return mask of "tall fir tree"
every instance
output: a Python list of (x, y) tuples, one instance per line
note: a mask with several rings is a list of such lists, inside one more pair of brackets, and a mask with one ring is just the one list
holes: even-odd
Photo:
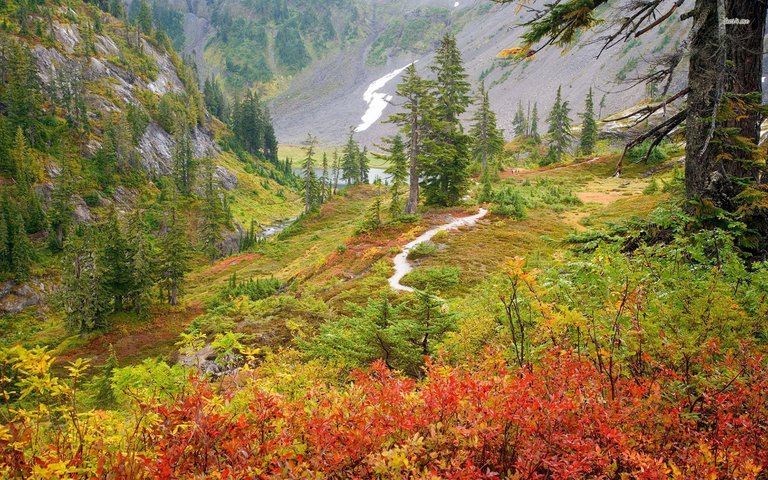
[(360, 163), (360, 149), (359, 145), (354, 138), (354, 130), (350, 130), (347, 142), (343, 150), (341, 160), (342, 178), (348, 186), (360, 181), (360, 174), (361, 170)]
[(119, 312), (124, 310), (124, 300), (127, 293), (132, 291), (134, 278), (131, 266), (131, 255), (128, 243), (116, 211), (112, 209), (103, 228), (102, 235), (103, 248), (101, 249), (99, 263), (103, 266), (102, 277), (103, 287), (111, 299), (115, 311)]
[(421, 179), (426, 203), (440, 205), (454, 205), (458, 203), (468, 187), (470, 155), (469, 149), (470, 139), (464, 132), (459, 119), (471, 102), (470, 88), (455, 37), (450, 33), (446, 33), (442, 39), (431, 68), (436, 76), (434, 87), (435, 106), (425, 141), (421, 171)]
[(579, 150), (582, 155), (592, 155), (598, 138), (598, 126), (595, 118), (592, 91), (591, 87), (585, 101), (585, 109), (582, 115), (582, 128), (579, 147)]
[(560, 162), (564, 153), (569, 149), (573, 138), (571, 131), (571, 121), (569, 117), (570, 110), (567, 101), (562, 100), (561, 87), (558, 87), (555, 103), (548, 117), (548, 122), (549, 150), (546, 163)]
[(341, 173), (340, 157), (337, 150), (334, 150), (332, 157), (332, 194), (336, 194), (338, 190), (338, 186)]
[(140, 28), (141, 32), (148, 36), (152, 34), (153, 26), (153, 21), (151, 7), (147, 1), (148, 0), (139, 0), (139, 8), (138, 13), (136, 19), (137, 26)]
[(221, 233), (222, 226), (226, 221), (225, 207), (222, 200), (224, 193), (215, 174), (216, 171), (215, 166), (211, 157), (207, 157), (202, 160), (202, 176), (203, 182), (201, 214), (202, 212), (202, 232), (203, 252), (211, 263), (218, 257), (220, 253), (218, 245), (222, 238)]
[(331, 185), (329, 173), (329, 163), (327, 153), (324, 152), (322, 158), (321, 167), (322, 165), (321, 176), (319, 180), (320, 188), (320, 196), (319, 201), (321, 204), (325, 202), (330, 197), (331, 193)]
[(369, 182), (369, 174), (370, 170), (368, 154), (368, 150), (365, 145), (359, 153), (358, 161), (359, 173), (359, 183), (368, 184)]
[(403, 214), (404, 206), (403, 198), (405, 193), (405, 187), (408, 174), (408, 161), (406, 153), (406, 148), (401, 135), (398, 134), (393, 137), (385, 139), (386, 145), (381, 148), (387, 155), (380, 155), (388, 161), (388, 165), (385, 172), (389, 177), (391, 183), (389, 188), (391, 201), (390, 200), (389, 213), (394, 218), (398, 218)]
[(64, 249), (64, 255), (62, 259), (62, 275), (61, 286), (57, 294), (57, 302), (64, 312), (65, 322), (69, 330), (80, 334), (107, 327), (107, 319), (110, 309), (110, 298), (103, 285), (101, 268), (98, 249), (100, 241), (97, 229), (91, 226), (80, 226), (75, 233), (67, 238)]
[(4, 193), (0, 207), (0, 238), (2, 242), (0, 246), (1, 262), (3, 269), (12, 274), (17, 281), (23, 281), (28, 279), (34, 252), (32, 245), (27, 235), (23, 217), (20, 211), (18, 203), (11, 200)]
[(176, 187), (181, 194), (185, 196), (190, 196), (193, 192), (195, 176), (198, 162), (194, 155), (190, 128), (186, 124), (186, 122), (182, 122), (178, 127), (177, 133), (175, 137), (175, 144), (173, 154), (173, 158), (172, 173)]
[(305, 212), (308, 212), (317, 207), (317, 181), (314, 169), (314, 161), (315, 149), (317, 141), (310, 133), (304, 143), (305, 156), (302, 163), (302, 171), (304, 187)]
[(149, 308), (151, 304), (151, 297), (152, 289), (157, 279), (157, 254), (153, 244), (148, 237), (141, 210), (136, 209), (128, 225), (126, 236), (129, 247), (129, 261), (131, 266), (132, 286), (126, 297), (130, 303), (130, 309), (143, 319), (149, 314)]
[(496, 113), (491, 109), (488, 92), (485, 89), (484, 83), (481, 82), (476, 98), (476, 104), (478, 107), (472, 118), (473, 123), (470, 132), (470, 136), (472, 140), (471, 147), (472, 153), (476, 161), (479, 161), (481, 165), (481, 175), (484, 175), (488, 170), (489, 161), (493, 160), (502, 153), (504, 145), (504, 140), (501, 131), (497, 128)]
[(414, 62), (407, 67), (402, 81), (397, 87), (396, 94), (406, 100), (402, 106), (403, 112), (391, 115), (387, 121), (394, 123), (400, 127), (400, 132), (404, 135), (407, 145), (407, 154), (409, 165), (409, 194), (405, 209), (407, 214), (415, 214), (418, 208), (420, 193), (420, 175), (424, 138), (428, 131), (434, 103), (430, 93), (433, 83), (422, 78), (418, 73)]
[(534, 145), (538, 145), (541, 143), (541, 139), (540, 135), (538, 131), (538, 111), (537, 102), (534, 102), (533, 110), (531, 115), (530, 122), (530, 134), (529, 134), (531, 141)]
[(528, 120), (523, 110), (522, 102), (519, 99), (518, 106), (513, 119), (513, 128), (515, 137), (520, 138), (527, 137), (529, 131)]
[(182, 292), (185, 276), (190, 270), (191, 249), (189, 243), (186, 223), (180, 214), (175, 197), (166, 213), (165, 232), (159, 239), (158, 266), (159, 285), (162, 297), (171, 305), (177, 305)]
[(15, 191), (15, 196), (19, 204), (27, 233), (36, 233), (45, 230), (46, 219), (42, 207), (42, 202), (34, 190), (33, 185), (42, 175), (40, 162), (28, 144), (22, 130), (18, 126), (14, 145), (10, 153), (11, 160), (14, 165)]

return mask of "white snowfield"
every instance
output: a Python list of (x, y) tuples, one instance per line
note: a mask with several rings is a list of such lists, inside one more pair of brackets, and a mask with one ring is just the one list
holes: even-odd
[(474, 215), (460, 218), (446, 224), (430, 229), (412, 241), (406, 244), (402, 252), (394, 257), (395, 274), (389, 278), (388, 282), (393, 289), (402, 291), (413, 292), (413, 288), (400, 284), (401, 279), (413, 270), (413, 267), (407, 259), (408, 254), (412, 248), (421, 243), (431, 240), (437, 232), (447, 230), (454, 230), (463, 226), (470, 226), (475, 225), (477, 221), (488, 213), (486, 209), (480, 208), (478, 213)]
[(388, 104), (393, 98), (391, 95), (377, 91), (383, 88), (386, 84), (405, 70), (411, 63), (372, 82), (363, 94), (363, 100), (368, 104), (368, 108), (361, 118), (361, 123), (355, 128), (355, 132), (361, 132), (366, 130), (370, 127), (380, 118)]

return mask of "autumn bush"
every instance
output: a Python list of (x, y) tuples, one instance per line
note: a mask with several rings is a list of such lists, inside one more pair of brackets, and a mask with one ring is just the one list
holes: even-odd
[(20, 399), (36, 396), (38, 408), (5, 410), (6, 423), (0, 430), (0, 470), (6, 478), (539, 478), (756, 478), (768, 464), (768, 381), (764, 357), (744, 351), (729, 355), (711, 345), (695, 360), (706, 366), (706, 380), (695, 394), (688, 390), (685, 376), (655, 364), (653, 377), (621, 378), (613, 388), (587, 358), (569, 350), (550, 350), (537, 366), (510, 367), (500, 352), (488, 350), (472, 366), (454, 367), (439, 361), (427, 365), (426, 381), (419, 382), (392, 372), (381, 361), (353, 374), (351, 383), (337, 387), (317, 382), (294, 400), (258, 386), (259, 370), (241, 371), (236, 379), (216, 384), (191, 375), (184, 389), (167, 400), (139, 395), (126, 413), (102, 411), (78, 413), (73, 408), (80, 365), (66, 382), (46, 374), (47, 353), (18, 350), (15, 359), (5, 358), (4, 373), (13, 375)]

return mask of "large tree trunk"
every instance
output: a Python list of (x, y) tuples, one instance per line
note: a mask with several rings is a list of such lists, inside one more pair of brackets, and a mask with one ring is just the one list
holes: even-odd
[(418, 111), (415, 107), (411, 115), (411, 125), (409, 153), (410, 166), (409, 171), (409, 197), (406, 206), (406, 214), (415, 214), (417, 210), (419, 195), (419, 177), (418, 166), (419, 144), (420, 140), (419, 136), (421, 127), (419, 120)]
[[(740, 130), (738, 135), (755, 143), (759, 140), (760, 116), (755, 112), (737, 119), (721, 120), (717, 118), (727, 93), (744, 94), (762, 91), (762, 49), (768, 0), (697, 0), (694, 8), (689, 75), (688, 116), (686, 122), (686, 192), (689, 198), (705, 200), (720, 208), (733, 209), (733, 197), (738, 191), (738, 185), (733, 181), (734, 177), (745, 177), (753, 181), (759, 181), (759, 171), (751, 165), (757, 152), (729, 147), (722, 134), (724, 128), (734, 127)], [(747, 19), (749, 24), (738, 21)]]

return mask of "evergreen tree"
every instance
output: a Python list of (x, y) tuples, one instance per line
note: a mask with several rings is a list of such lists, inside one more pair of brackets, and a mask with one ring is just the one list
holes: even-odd
[(320, 195), (319, 202), (322, 204), (330, 197), (331, 193), (331, 188), (329, 174), (329, 164), (327, 155), (324, 151), (322, 158), (322, 172), (319, 183), (320, 183)]
[(343, 150), (341, 161), (342, 174), (342, 178), (348, 186), (360, 181), (361, 174), (360, 157), (360, 150), (359, 145), (354, 139), (354, 130), (350, 130), (347, 142)]
[(109, 350), (109, 355), (101, 370), (101, 374), (95, 377), (93, 384), (95, 390), (94, 399), (95, 404), (101, 408), (109, 408), (115, 406), (116, 400), (112, 382), (115, 371), (119, 366), (114, 348), (110, 343)]
[(340, 158), (337, 150), (334, 150), (332, 157), (332, 164), (333, 186), (332, 193), (336, 194), (338, 190), (338, 185), (341, 172)]
[(538, 131), (538, 111), (537, 102), (534, 102), (533, 110), (530, 121), (530, 138), (534, 145), (538, 145), (541, 143), (541, 139), (540, 135)]
[(569, 117), (569, 110), (568, 102), (562, 100), (561, 91), (561, 87), (558, 87), (555, 103), (548, 117), (549, 128), (548, 133), (550, 142), (547, 163), (558, 162), (562, 160), (562, 156), (570, 146), (572, 140), (571, 127), (571, 121)]
[(317, 206), (317, 195), (316, 197), (317, 182), (314, 170), (314, 158), (316, 142), (316, 138), (309, 134), (305, 143), (305, 156), (302, 167), (302, 171), (304, 182), (305, 208), (305, 212), (308, 212)]
[(204, 184), (202, 201), (203, 233), (203, 251), (211, 263), (219, 256), (219, 251), (218, 244), (221, 240), (221, 225), (227, 221), (224, 206), (222, 201), (223, 193), (220, 184), (215, 175), (215, 166), (211, 158), (209, 157), (202, 161), (203, 169), (203, 178)]
[(390, 116), (388, 121), (398, 125), (408, 145), (407, 151), (410, 179), (408, 200), (406, 206), (406, 213), (415, 214), (418, 206), (420, 191), (419, 175), (425, 136), (429, 128), (429, 124), (432, 111), (433, 100), (430, 94), (432, 83), (419, 77), (414, 62), (407, 67), (403, 80), (397, 87), (396, 94), (406, 100), (402, 107), (404, 111)]
[(102, 328), (107, 327), (107, 318), (110, 308), (110, 301), (108, 293), (104, 291), (99, 261), (98, 244), (100, 240), (97, 236), (96, 230), (92, 227), (81, 227), (75, 234), (67, 238), (64, 249), (61, 286), (57, 294), (58, 303), (64, 312), (66, 324), (70, 330), (79, 333), (83, 333)]
[(129, 257), (132, 279), (131, 283), (132, 288), (126, 296), (130, 302), (132, 311), (143, 317), (147, 316), (151, 300), (151, 291), (156, 281), (156, 252), (146, 233), (146, 228), (140, 210), (137, 209), (128, 226), (127, 237), (129, 248)]
[(191, 257), (186, 225), (178, 212), (176, 201), (172, 199), (172, 204), (166, 215), (165, 228), (165, 234), (160, 237), (159, 242), (158, 263), (159, 285), (162, 295), (170, 305), (177, 305), (179, 297), (182, 293), (184, 278), (190, 270), (189, 262)]
[(197, 167), (197, 161), (194, 157), (192, 145), (191, 133), (189, 127), (184, 124), (178, 126), (173, 155), (173, 177), (177, 188), (180, 193), (185, 196), (191, 195), (193, 190), (195, 174)]
[(61, 252), (64, 248), (66, 238), (74, 219), (74, 208), (71, 202), (71, 198), (74, 191), (74, 179), (69, 163), (65, 161), (62, 165), (61, 173), (54, 181), (54, 188), (52, 196), (52, 201), (48, 211), (49, 227), (48, 245), (51, 250), (55, 252)]
[(139, 8), (138, 13), (136, 19), (136, 25), (140, 28), (141, 32), (148, 36), (152, 34), (153, 27), (153, 23), (152, 14), (151, 8), (147, 0), (139, 0)]
[(23, 219), (18, 205), (3, 195), (0, 216), (2, 216), (0, 239), (4, 242), (0, 249), (2, 255), (2, 264), (5, 270), (11, 273), (17, 281), (23, 281), (28, 279), (34, 252), (32, 245), (27, 235)]
[(592, 93), (592, 89), (590, 88), (585, 101), (585, 109), (582, 115), (582, 129), (579, 148), (582, 155), (591, 155), (593, 152), (597, 141), (598, 133), (598, 127), (595, 119)]
[(485, 90), (484, 83), (481, 82), (476, 101), (478, 108), (473, 117), (473, 123), (470, 133), (472, 140), (471, 146), (473, 155), (481, 164), (483, 175), (488, 169), (488, 161), (494, 159), (502, 153), (504, 144), (503, 136), (497, 127), (496, 118), (496, 114), (490, 107), (488, 92)]
[(528, 134), (528, 121), (522, 107), (522, 102), (519, 100), (517, 109), (513, 119), (513, 125), (514, 133), (515, 137), (520, 138), (526, 137)]
[(44, 118), (42, 111), (43, 102), (36, 61), (32, 54), (30, 49), (14, 40), (8, 40), (6, 36), (0, 35), (0, 103), (3, 107), (2, 112), (9, 120), (9, 129), (12, 133), (19, 127), (32, 145), (39, 145), (42, 141), (42, 136), (38, 135), (41, 130), (40, 119)]
[(16, 195), (27, 232), (35, 233), (45, 230), (45, 216), (40, 199), (33, 189), (33, 184), (40, 178), (42, 169), (27, 142), (22, 130), (18, 126), (16, 134), (14, 145), (10, 152), (10, 157), (13, 164)]
[(387, 146), (381, 148), (388, 154), (380, 156), (388, 160), (388, 166), (385, 173), (389, 175), (390, 181), (390, 190), (391, 200), (389, 209), (390, 215), (394, 218), (398, 218), (402, 215), (404, 206), (403, 198), (405, 191), (405, 186), (408, 173), (408, 161), (402, 136), (398, 134), (393, 137), (385, 139)]
[(469, 147), (470, 139), (463, 131), (459, 118), (466, 110), (471, 101), (470, 88), (455, 37), (448, 32), (443, 38), (436, 54), (435, 63), (431, 68), (436, 75), (434, 93), (435, 107), (425, 141), (421, 168), (422, 182), (426, 204), (455, 205), (465, 193), (468, 183)]
[(116, 211), (114, 209), (110, 211), (108, 218), (104, 226), (101, 240), (103, 245), (100, 255), (99, 262), (103, 268), (101, 279), (104, 291), (111, 297), (114, 310), (118, 312), (123, 311), (123, 301), (126, 295), (133, 290), (134, 277), (131, 263), (131, 254), (128, 243), (120, 224)]
[(225, 97), (218, 81), (213, 76), (205, 79), (203, 92), (204, 100), (206, 107), (210, 113), (221, 119), (226, 119), (227, 106)]
[(358, 161), (359, 171), (359, 182), (365, 184), (369, 184), (369, 165), (368, 152), (367, 147), (363, 147), (363, 148), (359, 153)]

